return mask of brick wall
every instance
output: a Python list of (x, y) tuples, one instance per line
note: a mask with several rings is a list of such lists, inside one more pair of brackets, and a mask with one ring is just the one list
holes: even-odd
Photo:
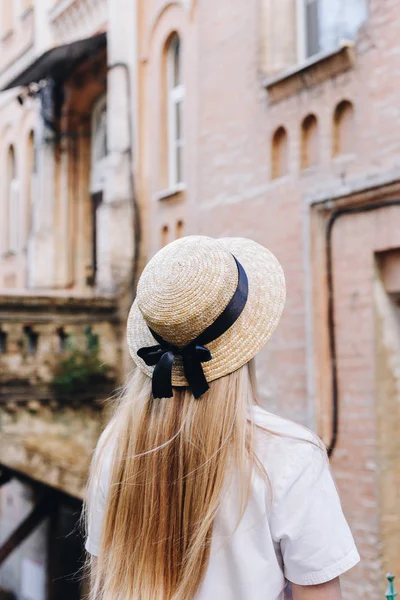
[[(262, 71), (259, 2), (220, 0), (217, 5), (207, 2), (191, 3), (189, 11), (160, 7), (160, 3), (140, 3), (142, 56), (141, 75), (142, 150), (139, 161), (141, 199), (146, 208), (147, 257), (160, 247), (162, 225), (183, 217), (186, 234), (249, 236), (268, 246), (282, 262), (287, 277), (288, 301), (280, 327), (259, 357), (258, 367), (263, 403), (270, 409), (314, 427), (329, 440), (331, 421), (330, 363), (327, 349), (325, 247), (325, 226), (330, 213), (337, 206), (394, 197), (400, 156), (400, 109), (396, 74), (400, 70), (398, 26), (400, 7), (397, 2), (370, 2), (369, 19), (359, 32), (355, 50), (322, 63), (291, 80), (281, 101), (272, 103), (263, 84), (266, 74)], [(381, 593), (385, 544), (382, 526), (380, 438), (376, 416), (377, 338), (373, 289), (376, 251), (399, 246), (400, 209), (393, 208), (374, 213), (343, 218), (335, 227), (333, 248), (340, 401), (341, 413), (338, 445), (332, 462), (344, 506), (362, 555), (363, 563), (344, 578), (344, 597), (360, 596), (373, 600)], [(159, 101), (156, 93), (160, 70), (157, 53), (164, 39), (176, 28), (183, 32), (186, 65), (185, 162), (187, 189), (179, 198), (157, 200), (154, 174), (157, 152)], [(311, 112), (317, 119), (318, 161), (311, 169), (301, 170), (301, 123)], [(283, 124), (288, 134), (288, 173), (283, 177), (271, 181), (271, 141), (275, 130)], [(353, 116), (342, 120), (343, 131), (335, 132), (334, 111), (343, 100), (349, 101)], [(340, 134), (345, 141), (342, 151), (334, 153), (334, 137)], [(398, 511), (393, 518), (400, 522)]]

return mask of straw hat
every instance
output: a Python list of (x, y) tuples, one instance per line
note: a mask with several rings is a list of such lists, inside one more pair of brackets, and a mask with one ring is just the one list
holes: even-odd
[[(285, 281), (283, 271), (278, 261), (270, 251), (252, 240), (241, 238), (231, 238), (215, 239), (203, 236), (188, 236), (172, 242), (157, 253), (146, 266), (138, 283), (137, 296), (130, 311), (127, 328), (127, 336), (130, 353), (137, 366), (152, 378), (155, 365), (148, 365), (138, 354), (141, 349), (155, 346), (159, 340), (153, 338), (153, 333), (175, 347), (182, 348), (189, 344), (217, 319), (230, 302), (238, 287), (238, 261), (247, 275), (248, 291), (244, 307), (235, 322), (221, 335), (206, 345), (212, 358), (201, 364), (207, 383), (238, 369), (255, 356), (268, 340), (277, 326), (283, 310), (285, 301)], [(175, 356), (172, 367), (172, 386), (187, 386), (182, 356)]]

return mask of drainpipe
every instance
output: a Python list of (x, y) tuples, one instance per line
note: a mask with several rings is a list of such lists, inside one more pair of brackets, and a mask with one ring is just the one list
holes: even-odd
[(339, 434), (339, 414), (340, 410), (339, 401), (339, 392), (337, 362), (337, 352), (335, 332), (335, 314), (334, 291), (333, 263), (332, 252), (332, 235), (334, 226), (338, 219), (347, 215), (371, 212), (380, 209), (395, 206), (400, 206), (400, 199), (395, 199), (391, 200), (384, 200), (360, 206), (340, 208), (332, 213), (328, 222), (326, 230), (326, 255), (328, 298), (328, 326), (329, 352), (331, 371), (332, 409), (332, 423), (331, 438), (327, 448), (328, 456), (332, 456), (337, 445)]

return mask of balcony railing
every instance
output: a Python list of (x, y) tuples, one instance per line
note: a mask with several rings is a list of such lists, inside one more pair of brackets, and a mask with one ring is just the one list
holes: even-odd
[(45, 296), (0, 295), (0, 462), (6, 467), (32, 476), (38, 481), (59, 489), (75, 497), (82, 497), (90, 457), (106, 418), (104, 400), (114, 391), (121, 364), (120, 321), (115, 302), (108, 298)]

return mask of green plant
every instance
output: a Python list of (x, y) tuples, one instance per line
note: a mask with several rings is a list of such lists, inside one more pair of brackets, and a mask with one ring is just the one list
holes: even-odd
[(54, 390), (57, 396), (65, 397), (71, 397), (77, 394), (90, 392), (90, 388), (94, 385), (106, 381), (109, 367), (100, 361), (99, 354), (99, 344), (98, 335), (94, 334), (89, 326), (85, 330), (85, 343), (82, 345), (68, 341), (66, 344), (66, 357), (58, 363), (55, 369), (52, 384)]

